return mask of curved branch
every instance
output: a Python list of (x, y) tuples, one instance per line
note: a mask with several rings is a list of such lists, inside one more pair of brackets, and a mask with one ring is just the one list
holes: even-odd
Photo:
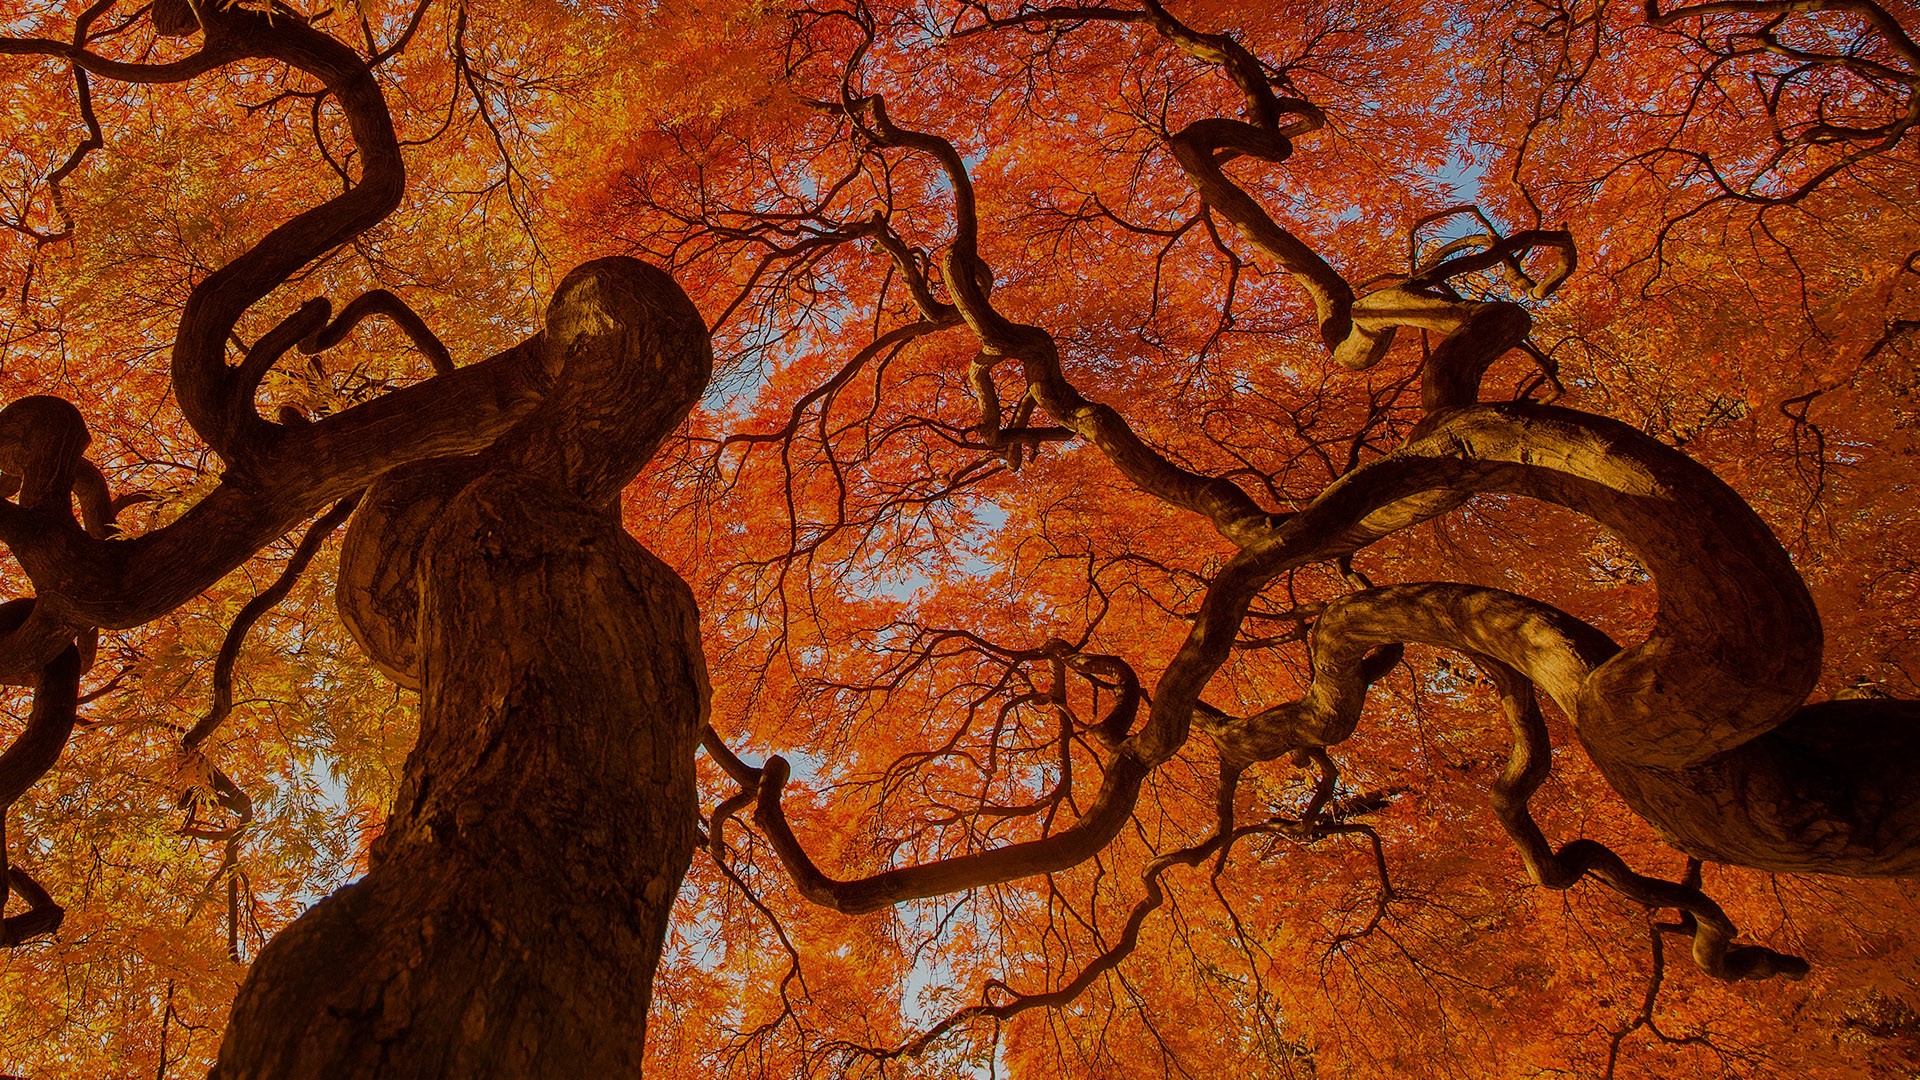
[[(239, 316), (307, 263), (375, 223), (396, 205), (405, 182), (386, 107), (364, 61), (281, 6), (265, 12), (168, 0), (152, 12), (163, 33), (185, 35), (204, 29), (205, 39), (192, 57), (166, 65), (123, 64), (94, 55), (81, 46), (38, 39), (0, 40), (0, 53), (55, 55), (98, 77), (139, 82), (175, 82), (247, 57), (277, 59), (317, 77), (346, 110), (363, 176), (345, 192), (292, 218), (194, 288), (175, 341), (175, 391), (190, 422), (232, 466), (215, 490), (171, 524), (129, 541), (103, 542), (111, 530), (90, 470), (77, 455), (87, 436), (75, 413), (23, 443), (0, 431), (0, 470), (25, 475), (19, 503), (0, 502), (0, 538), (15, 552), (39, 594), (29, 613), (0, 638), (0, 679), (27, 678), (90, 626), (127, 627), (158, 616), (204, 590), (264, 545), (400, 463), (483, 448), (533, 408), (551, 383), (538, 336), (490, 359), (306, 424), (286, 428), (260, 419), (252, 403), (252, 390), (285, 349), (324, 325), (324, 301), (308, 305), (263, 340), (237, 370), (224, 362), (225, 345)], [(39, 429), (53, 410), (72, 409), (48, 399), (16, 403), (7, 410)], [(71, 520), (67, 491), (80, 494), (86, 527)], [(430, 336), (413, 335), (431, 353)]]
[[(1566, 506), (1607, 526), (1633, 549), (1658, 583), (1659, 607), (1650, 636), (1575, 679), (1563, 673), (1542, 683), (1562, 699), (1590, 753), (1625, 801), (1679, 847), (1697, 856), (1764, 869), (1899, 875), (1920, 869), (1920, 801), (1899, 775), (1920, 765), (1920, 706), (1903, 702), (1835, 702), (1800, 708), (1819, 674), (1821, 634), (1817, 613), (1789, 556), (1741, 498), (1691, 458), (1625, 425), (1569, 410), (1524, 404), (1463, 408), (1444, 415), (1410, 445), (1341, 479), (1264, 542), (1236, 557), (1216, 580), (1185, 643), (1158, 688), (1150, 721), (1131, 741), (1139, 758), (1162, 761), (1183, 743), (1203, 686), (1227, 656), (1247, 605), (1268, 580), (1293, 567), (1346, 554), (1443, 511), (1475, 492), (1516, 493)], [(1543, 679), (1524, 656), (1505, 654), (1491, 641), (1469, 645)], [(1570, 671), (1592, 664), (1573, 650)]]
[(837, 110), (859, 125), (862, 114), (872, 119), (862, 132), (877, 145), (912, 149), (936, 159), (952, 190), (955, 230), (943, 262), (944, 277), (955, 308), (980, 340), (986, 356), (1018, 358), (1031, 396), (1058, 424), (1090, 442), (1143, 491), (1208, 518), (1222, 535), (1243, 546), (1267, 532), (1276, 518), (1231, 481), (1182, 469), (1142, 440), (1116, 408), (1086, 399), (1066, 376), (1056, 340), (1041, 327), (1011, 322), (991, 303), (992, 271), (979, 254), (979, 220), (974, 188), (964, 160), (948, 139), (896, 125), (887, 114), (884, 100), (876, 95), (855, 99), (849, 94)]
[(282, 571), (270, 585), (244, 605), (229, 628), (216, 658), (213, 674), (213, 701), (206, 713), (183, 738), (183, 749), (192, 751), (215, 732), (232, 710), (232, 673), (240, 651), (249, 632), (258, 619), (287, 596), (326, 538), (347, 518), (359, 501), (357, 494), (340, 501), (312, 525), (296, 546)]
[(1129, 820), (1141, 786), (1151, 767), (1122, 753), (1109, 762), (1104, 780), (1092, 805), (1073, 825), (1043, 838), (844, 880), (830, 877), (819, 869), (791, 830), (779, 800), (791, 772), (787, 762), (777, 755), (769, 758), (762, 770), (754, 818), (803, 895), (813, 902), (847, 914), (869, 913), (911, 900), (959, 892), (1069, 868), (1094, 856), (1114, 839)]
[(1354, 295), (1351, 285), (1329, 264), (1294, 234), (1279, 225), (1246, 191), (1226, 177), (1220, 163), (1234, 156), (1249, 156), (1268, 163), (1283, 163), (1292, 153), (1291, 141), (1276, 130), (1222, 118), (1197, 120), (1168, 138), (1169, 148), (1208, 206), (1218, 211), (1253, 245), (1273, 260), (1304, 287), (1315, 305), (1323, 342), (1338, 362), (1351, 367), (1367, 367), (1385, 353), (1386, 341), (1370, 333), (1355, 336), (1352, 315)]
[[(1638, 553), (1660, 586), (1661, 607), (1650, 639), (1613, 659), (1584, 692), (1601, 702), (1581, 721), (1625, 758), (1672, 768), (1704, 760), (1780, 722), (1810, 691), (1819, 669), (1820, 637), (1818, 616), (1793, 564), (1772, 534), (1735, 491), (1685, 455), (1619, 422), (1555, 407), (1520, 403), (1456, 409), (1437, 418), (1409, 446), (1346, 475), (1261, 543), (1235, 557), (1217, 580), (1161, 693), (1148, 728), (1159, 752), (1182, 739), (1200, 686), (1227, 654), (1241, 615), (1254, 594), (1276, 575), (1295, 567), (1344, 555), (1450, 509), (1477, 492), (1522, 494), (1574, 509), (1615, 531)], [(1735, 609), (1749, 612), (1741, 621), (1724, 618)]]
[[(1389, 644), (1422, 642), (1464, 652), (1494, 675), (1514, 737), (1513, 754), (1493, 789), (1493, 809), (1520, 850), (1530, 879), (1545, 887), (1565, 890), (1590, 874), (1628, 898), (1652, 907), (1679, 909), (1693, 917), (1695, 960), (1703, 970), (1722, 979), (1797, 977), (1808, 970), (1804, 961), (1755, 946), (1729, 946), (1737, 930), (1722, 910), (1697, 888), (1639, 875), (1605, 845), (1584, 838), (1554, 850), (1532, 819), (1527, 802), (1551, 769), (1550, 748), (1533, 691), (1537, 684), (1579, 723), (1581, 691), (1590, 673), (1619, 651), (1608, 638), (1571, 616), (1518, 594), (1472, 586), (1436, 583), (1395, 586), (1356, 593), (1330, 604), (1313, 633), (1313, 682), (1303, 699), (1239, 721), (1207, 720), (1226, 760), (1245, 763), (1300, 752), (1314, 754), (1353, 735), (1370, 681), (1365, 658), (1370, 650)], [(1582, 731), (1583, 741), (1600, 756), (1594, 741)]]
[(75, 67), (85, 72), (115, 81), (148, 85), (184, 82), (213, 70), (236, 58), (236, 54), (226, 51), (227, 43), (205, 42), (200, 50), (182, 59), (162, 64), (127, 63), (96, 55), (80, 45), (39, 38), (0, 38), (0, 55), (48, 56), (67, 60)]
[(75, 722), (82, 665), (79, 650), (70, 647), (42, 672), (34, 691), (32, 708), (25, 728), (0, 756), (0, 814), (55, 764), (71, 735)]
[(245, 253), (208, 276), (193, 289), (182, 316), (173, 351), (174, 392), (191, 427), (231, 465), (242, 466), (271, 435), (268, 426), (239, 428), (228, 404), (235, 398), (237, 377), (224, 360), (227, 339), (243, 314), (308, 263), (376, 224), (398, 206), (405, 187), (404, 169), (387, 107), (367, 63), (346, 46), (292, 18), (263, 15), (231, 7), (208, 5), (195, 8), (207, 36), (202, 52), (220, 55), (222, 63), (245, 58), (276, 59), (317, 78), (343, 109), (361, 166), (361, 179), (332, 198), (297, 215), (270, 231)]
[(266, 375), (279, 360), (298, 343), (315, 333), (326, 323), (330, 307), (328, 301), (316, 298), (305, 302), (256, 341), (233, 374), (231, 396), (228, 403), (229, 427), (235, 432), (264, 431), (267, 422), (259, 416), (254, 398)]
[[(0, 948), (11, 948), (57, 932), (64, 920), (64, 909), (54, 901), (44, 887), (24, 870), (14, 866), (5, 866), (4, 871), (4, 887), (28, 904), (28, 911), (0, 919)], [(0, 891), (0, 899), (4, 899), (5, 893)]]
[(34, 689), (32, 708), (25, 728), (0, 756), (0, 912), (4, 911), (8, 892), (21, 897), (29, 905), (25, 913), (0, 919), (0, 948), (9, 948), (59, 929), (65, 912), (36, 880), (9, 862), (5, 818), (14, 801), (54, 766), (70, 738), (76, 719), (79, 680), (84, 666), (78, 649), (70, 646), (42, 671)]
[[(488, 445), (538, 404), (551, 382), (540, 360), (542, 338), (537, 336), (486, 360), (391, 393), (286, 433), (271, 452), (259, 457), (254, 477), (227, 475), (213, 491), (171, 524), (127, 540), (98, 541), (57, 510), (0, 502), (0, 540), (9, 546), (41, 593), (40, 619), (57, 619), (70, 637), (80, 626), (130, 627), (157, 617), (205, 590), (269, 542), (398, 465), (425, 457), (469, 453)], [(47, 635), (37, 635), (32, 642), (0, 639), (0, 671), (10, 675), (46, 663)]]
[(1693, 928), (1692, 956), (1698, 968), (1723, 980), (1765, 979), (1779, 974), (1797, 980), (1809, 970), (1805, 960), (1758, 946), (1731, 946), (1737, 928), (1716, 903), (1691, 882), (1676, 883), (1639, 875), (1605, 844), (1583, 838), (1554, 849), (1530, 814), (1529, 801), (1551, 769), (1551, 746), (1530, 680), (1504, 663), (1483, 659), (1480, 666), (1493, 677), (1514, 737), (1508, 763), (1493, 785), (1492, 804), (1502, 826), (1519, 849), (1530, 880), (1547, 888), (1566, 889), (1590, 874), (1623, 896), (1652, 908), (1672, 908), (1685, 913)]
[(450, 352), (419, 315), (397, 295), (385, 289), (376, 289), (365, 293), (348, 304), (331, 322), (302, 338), (298, 346), (304, 355), (313, 355), (332, 348), (347, 337), (360, 322), (373, 315), (384, 315), (398, 326), (428, 360), (434, 372), (443, 375), (453, 371), (454, 363)]

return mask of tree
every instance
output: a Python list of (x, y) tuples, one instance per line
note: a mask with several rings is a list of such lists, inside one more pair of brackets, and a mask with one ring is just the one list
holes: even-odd
[[(224, 1024), (217, 1075), (620, 1075), (640, 1070), (656, 969), (669, 951), (649, 1051), (658, 1070), (712, 1068), (693, 1040), (721, 1024), (720, 1065), (749, 1072), (1062, 1070), (1080, 1030), (1100, 1031), (1092, 1071), (1195, 1060), (1275, 1072), (1445, 1068), (1445, 1049), (1612, 1072), (1635, 1053), (1770, 1054), (1704, 1028), (1676, 1036), (1660, 1026), (1668, 937), (1722, 981), (1806, 975), (1801, 957), (1750, 941), (1706, 890), (1706, 864), (1847, 878), (1914, 875), (1920, 720), (1901, 617), (1863, 617), (1859, 594), (1911, 585), (1892, 536), (1913, 523), (1897, 464), (1910, 453), (1915, 85), (1920, 63), (1906, 11), (1866, 3), (1244, 12), (1231, 5), (840, 5), (585, 13), (556, 4), (477, 31), (466, 7), (356, 8), (357, 50), (292, 8), (165, 1), (125, 14), (104, 0), (0, 40), (0, 52), (39, 59), (16, 155), (31, 162), (15, 212), (16, 347), (43, 366), (80, 343), (89, 380), (118, 373), (171, 305), (150, 295), (103, 329), (80, 316), (105, 278), (79, 251), (181, 251), (187, 290), (165, 340), (178, 415), (89, 458), (91, 416), (128, 407), (111, 393), (13, 394), (0, 418), (1, 534), (33, 590), (7, 604), (0, 667), (32, 689), (30, 714), (0, 763), (0, 803), (103, 765), (55, 766), (89, 699), (135, 718), (196, 656), (178, 615), (312, 517), (277, 579), (232, 616), (208, 679), (213, 706), (167, 728), (182, 837), (210, 845), (233, 960), (260, 894), (292, 916), (300, 887), (258, 890), (244, 869), (265, 860), (255, 804), (274, 740), (228, 735), (243, 644), (351, 513), (333, 574), (341, 622), (375, 669), (419, 696), (418, 729), (358, 878), (291, 921), (255, 957)], [(1589, 1037), (1443, 1030), (1392, 1045), (1313, 1011), (1293, 952), (1318, 952), (1327, 989), (1459, 979), (1480, 997), (1614, 962), (1652, 943), (1643, 995)], [(1562, 891), (1590, 877), (1665, 923), (1610, 908), (1594, 945), (1564, 922), (1507, 927), (1549, 955), (1547, 977), (1500, 959), (1486, 851), (1453, 837), (1451, 752), (1493, 760), (1494, 743), (1432, 738), (1491, 702), (1508, 726), (1491, 802), (1530, 882)], [(169, 218), (222, 226), (170, 246), (121, 221), (118, 240), (81, 235), (144, 177), (95, 153), (146, 128), (202, 137), (172, 168), (229, 182), (159, 199)], [(28, 947), (63, 925), (51, 837), (88, 814), (52, 797), (9, 842), (7, 945)], [(487, 248), (496, 234), (554, 256), (601, 255), (558, 277), (536, 334), (506, 345)], [(379, 710), (371, 685), (314, 709), (341, 670), (303, 656), (319, 615), (280, 628), (288, 647), (251, 676), (295, 714)], [(454, 231), (407, 203), (409, 145), (442, 203), (506, 209)], [(198, 1026), (173, 1001), (155, 1002), (160, 1074)], [(1245, 1010), (1215, 1031), (1165, 1029), (1155, 1011)], [(1821, 701), (1822, 622), (1810, 578), (1844, 637)], [(1592, 764), (1554, 757), (1545, 693)], [(1674, 881), (1647, 871), (1659, 848), (1622, 807), (1688, 858)], [(432, 281), (458, 320), (417, 313), (402, 284)], [(220, 462), (165, 477), (187, 434)], [(349, 340), (378, 315), (412, 350)], [(1583, 568), (1527, 552), (1528, 539), (1588, 551)], [(1879, 943), (1874, 970), (1907, 971), (1899, 943)], [(1549, 782), (1559, 804), (1542, 827), (1531, 800)], [(915, 1000), (873, 1012), (875, 983)]]

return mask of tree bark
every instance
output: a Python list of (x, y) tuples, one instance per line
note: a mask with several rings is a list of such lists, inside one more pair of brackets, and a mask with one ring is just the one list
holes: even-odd
[(672, 904), (696, 843), (694, 752), (710, 698), (691, 589), (620, 528), (617, 495), (701, 393), (712, 361), (704, 327), (691, 303), (664, 273), (629, 259), (605, 259), (577, 268), (556, 291), (542, 338), (542, 365), (557, 381), (537, 409), (481, 455), (430, 460), (392, 473), (371, 491), (349, 529), (339, 597), (343, 617), (384, 670), (423, 692), (423, 720), (385, 832), (373, 845), (368, 875), (318, 904), (264, 947), (238, 997), (214, 1075), (220, 1078), (562, 1078), (638, 1076), (647, 1006)]
[(256, 1077), (613, 1077), (639, 1075), (647, 1004), (671, 905), (695, 843), (693, 755), (708, 696), (693, 600), (686, 585), (609, 519), (543, 480), (492, 473), (460, 492), (430, 535), (422, 609), (423, 725), (386, 832), (375, 844), (369, 875), (323, 901), (266, 946), (236, 1004), (216, 1074), (222, 1080)]

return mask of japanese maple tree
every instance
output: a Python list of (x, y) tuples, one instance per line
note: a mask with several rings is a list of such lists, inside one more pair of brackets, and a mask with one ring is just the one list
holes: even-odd
[(15, 561), (0, 666), (19, 692), (0, 765), (6, 895), (0, 1064), (39, 1076), (189, 1070), (251, 1076), (1467, 1074), (1780, 1071), (1843, 1076), (1920, 1063), (1909, 881), (1920, 867), (1913, 488), (1920, 48), (1905, 4), (1856, 0), (1669, 5), (848, 2), (477, 7), (431, 0), (306, 13), (278, 3), (96, 2), (9, 11), (8, 238), (0, 536)]

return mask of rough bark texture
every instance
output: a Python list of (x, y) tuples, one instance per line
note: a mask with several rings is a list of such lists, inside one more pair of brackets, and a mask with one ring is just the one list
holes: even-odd
[(342, 613), (382, 668), (424, 693), (422, 729), (367, 876), (318, 904), (264, 948), (237, 1000), (217, 1071), (218, 1077), (607, 1077), (639, 1074), (647, 1004), (673, 900), (695, 844), (693, 758), (709, 699), (694, 602), (686, 584), (620, 529), (615, 497), (698, 396), (711, 366), (704, 328), (690, 302), (663, 273), (629, 259), (607, 259), (578, 268), (558, 289), (542, 340), (542, 366), (558, 381), (535, 412), (482, 455), (431, 460), (394, 473), (373, 492), (352, 523), (340, 591)]
[(670, 907), (694, 845), (693, 753), (707, 694), (693, 601), (684, 583), (612, 523), (545, 481), (495, 474), (466, 489), (447, 509), (429, 544), (421, 638), (426, 714), (391, 821), (375, 847), (369, 875), (324, 901), (268, 944), (236, 1005), (219, 1077), (573, 1077), (638, 1075), (648, 999)]

